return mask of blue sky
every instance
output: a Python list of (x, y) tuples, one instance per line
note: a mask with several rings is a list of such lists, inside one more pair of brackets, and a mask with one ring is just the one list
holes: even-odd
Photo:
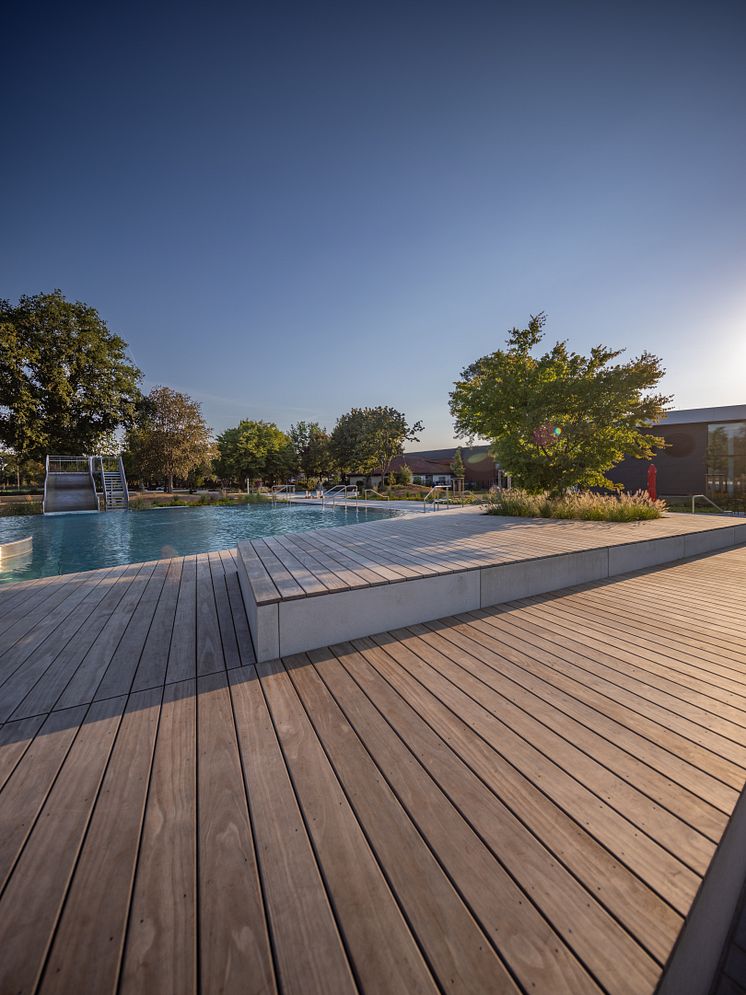
[(355, 405), (391, 404), (426, 423), (422, 446), (451, 444), (448, 390), (462, 367), (502, 344), (507, 328), (545, 309), (550, 339), (567, 338), (579, 351), (599, 342), (661, 354), (668, 371), (664, 385), (680, 407), (746, 402), (746, 61), (744, 4), (390, 3), (191, 5), (7, 4), (3, 22), (0, 295), (9, 298), (54, 288), (96, 306), (113, 329), (125, 336), (149, 386), (165, 383), (194, 395), (217, 432), (244, 417), (290, 422), (313, 418), (331, 427), (337, 415)]

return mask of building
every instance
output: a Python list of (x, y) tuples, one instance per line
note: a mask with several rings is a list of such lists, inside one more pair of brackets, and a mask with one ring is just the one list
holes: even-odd
[[(746, 498), (746, 404), (672, 411), (657, 425), (645, 430), (666, 439), (667, 447), (658, 452), (653, 462), (657, 470), (657, 487), (659, 495), (670, 498), (703, 494), (721, 506), (743, 503)], [(622, 484), (628, 492), (646, 488), (648, 462), (627, 458), (609, 473), (611, 479)]]
[[(454, 480), (452, 464), (457, 448), (445, 449), (408, 453), (393, 459), (390, 470), (396, 472), (405, 462), (413, 473), (414, 482), (429, 486), (444, 485), (452, 485)], [(465, 470), (464, 484), (466, 488), (474, 490), (486, 490), (497, 483), (498, 470), (494, 460), (490, 455), (488, 445), (475, 447), (460, 447)], [(349, 483), (362, 487), (379, 485), (381, 478), (380, 473), (371, 475), (350, 474)]]
[[(657, 452), (653, 461), (657, 471), (657, 487), (659, 495), (668, 499), (685, 498), (702, 493), (722, 507), (740, 507), (746, 504), (746, 404), (672, 411), (657, 425), (644, 429), (648, 433), (663, 437), (668, 445)], [(415, 481), (430, 486), (453, 483), (452, 464), (456, 450), (452, 448), (408, 453), (392, 461), (391, 470), (396, 471), (405, 461), (410, 468)], [(465, 470), (465, 485), (468, 489), (485, 490), (503, 480), (503, 475), (490, 455), (488, 445), (461, 449)], [(647, 484), (648, 461), (628, 458), (609, 472), (609, 478), (630, 492), (645, 489)], [(348, 480), (361, 487), (379, 485), (380, 473), (369, 478), (354, 473)]]

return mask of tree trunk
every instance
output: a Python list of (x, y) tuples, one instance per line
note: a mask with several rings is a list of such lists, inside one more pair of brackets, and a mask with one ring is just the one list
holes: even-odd
[(167, 488), (169, 493), (173, 493), (173, 482), (174, 478), (172, 473), (167, 476)]

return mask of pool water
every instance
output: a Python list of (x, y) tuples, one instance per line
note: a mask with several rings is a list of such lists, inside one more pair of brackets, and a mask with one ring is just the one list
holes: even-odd
[(0, 572), (0, 582), (16, 581), (175, 556), (233, 548), (239, 541), (293, 532), (352, 524), (395, 516), (398, 512), (384, 512), (377, 509), (307, 506), (296, 504), (252, 505), (192, 507), (45, 516), (39, 515), (0, 518), (0, 544), (33, 535), (33, 550), (30, 557), (19, 556), (8, 561)]

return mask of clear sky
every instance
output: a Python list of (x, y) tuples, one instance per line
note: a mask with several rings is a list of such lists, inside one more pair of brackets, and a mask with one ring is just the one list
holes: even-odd
[(550, 338), (566, 338), (579, 350), (600, 342), (661, 354), (668, 371), (664, 386), (680, 408), (746, 402), (746, 11), (745, 3), (555, 3), (440, 2), (312, 3), (34, 4), (12, 0), (4, 6), (0, 90), (2, 106), (0, 297), (55, 289), (92, 304), (127, 341), (148, 385), (167, 384), (194, 395), (217, 432), (243, 417), (273, 419), (283, 428), (302, 418), (330, 426), (350, 406), (391, 404), (426, 423), (421, 446), (451, 445), (448, 391), (462, 367), (501, 344), (507, 328), (544, 309)]

